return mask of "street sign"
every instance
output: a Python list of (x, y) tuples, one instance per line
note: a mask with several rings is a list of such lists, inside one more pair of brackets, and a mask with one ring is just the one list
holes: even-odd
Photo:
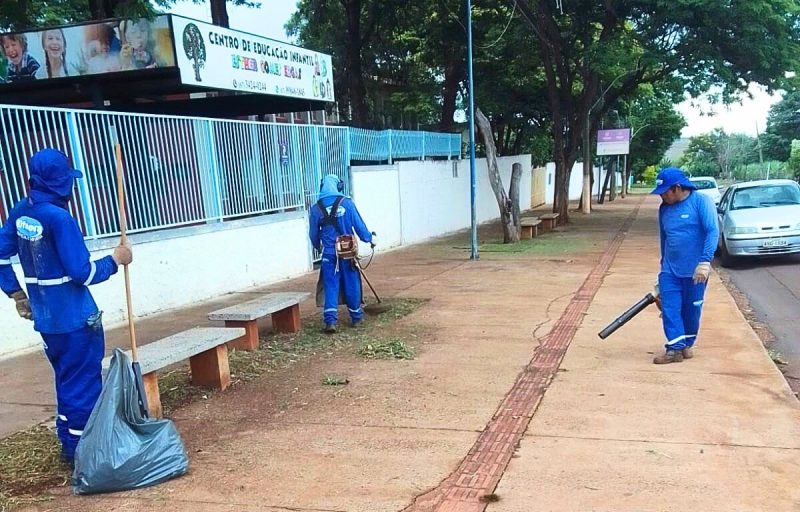
[(624, 129), (599, 130), (597, 138), (597, 150), (596, 154), (599, 156), (616, 155), (625, 155), (629, 154), (630, 148), (630, 135), (631, 131), (628, 127)]

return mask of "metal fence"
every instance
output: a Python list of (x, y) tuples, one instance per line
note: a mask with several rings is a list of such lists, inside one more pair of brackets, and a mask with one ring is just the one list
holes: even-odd
[(394, 130), (375, 131), (363, 129), (349, 128), (349, 134), (352, 160), (371, 161), (386, 161), (391, 162), (396, 159), (443, 157), (449, 158), (461, 158), (461, 136), (457, 134)]
[(12, 206), (27, 194), (29, 156), (41, 148), (52, 147), (65, 151), (84, 174), (77, 187), (70, 207), (87, 239), (118, 235), (118, 208), (114, 144), (118, 140), (122, 149), (126, 198), (126, 217), (131, 233), (239, 218), (308, 207), (314, 202), (322, 175), (331, 173), (339, 175), (349, 187), (349, 165), (352, 160), (390, 161), (394, 158), (460, 157), (459, 135), (393, 131), (377, 132), (340, 127), (219, 120), (199, 118), (8, 106), (0, 106), (0, 225), (4, 223)]

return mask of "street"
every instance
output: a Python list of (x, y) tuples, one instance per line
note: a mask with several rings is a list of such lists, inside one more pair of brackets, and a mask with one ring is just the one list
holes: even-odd
[(768, 346), (782, 357), (786, 364), (783, 369), (789, 383), (796, 392), (800, 390), (800, 340), (798, 340), (796, 323), (800, 312), (800, 274), (798, 270), (800, 263), (800, 254), (767, 259), (746, 261), (732, 268), (719, 270), (731, 278), (732, 282), (748, 299), (758, 321), (767, 324), (776, 341)]

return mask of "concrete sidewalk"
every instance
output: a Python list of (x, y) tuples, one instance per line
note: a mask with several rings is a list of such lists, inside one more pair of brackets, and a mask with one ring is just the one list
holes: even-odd
[[(460, 235), (386, 254), (370, 269), (370, 276), (383, 294), (430, 299), (428, 305), (400, 322), (420, 328), (415, 360), (368, 362), (355, 357), (320, 357), (183, 408), (173, 416), (191, 455), (192, 469), (188, 476), (151, 489), (98, 497), (71, 497), (65, 487), (50, 491), (53, 500), (24, 510), (281, 511), (504, 511), (683, 511), (691, 509), (714, 511), (800, 510), (800, 407), (718, 278), (712, 278), (696, 359), (658, 368), (651, 363), (653, 353), (664, 349), (656, 308), (643, 313), (604, 343), (595, 333), (651, 288), (657, 269), (656, 198), (631, 198), (604, 206), (589, 218), (576, 215), (568, 230), (543, 236), (526, 253), (484, 252), (479, 263), (466, 260), (467, 237)], [(180, 315), (141, 321), (144, 339), (204, 323), (205, 305)], [(351, 384), (339, 389), (320, 386), (321, 375), (347, 375)], [(312, 289), (314, 276), (283, 284), (282, 289)], [(485, 228), (480, 239), (498, 238), (495, 230)], [(125, 342), (124, 333), (112, 333), (110, 339)], [(493, 493), (499, 501), (487, 505), (485, 496)], [(8, 367), (0, 385), (9, 384)], [(29, 377), (44, 387), (47, 379)], [(304, 314), (316, 311), (304, 304)], [(35, 375), (29, 369), (18, 378)]]

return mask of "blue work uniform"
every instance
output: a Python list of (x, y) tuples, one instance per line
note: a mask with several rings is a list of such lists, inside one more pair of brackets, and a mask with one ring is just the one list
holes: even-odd
[[(338, 236), (355, 233), (361, 240), (367, 243), (372, 242), (372, 235), (360, 215), (353, 201), (342, 193), (339, 178), (330, 174), (323, 181), (319, 197), (325, 212), (317, 205), (311, 207), (309, 223), (309, 236), (312, 246), (317, 249), (321, 249), (322, 255), (320, 271), (325, 295), (323, 314), (324, 324), (337, 324), (340, 287), (341, 287), (353, 323), (359, 323), (363, 318), (361, 280), (359, 272), (352, 261), (339, 259), (336, 254), (335, 241)], [(332, 207), (339, 197), (341, 197), (332, 226), (324, 222), (326, 215), (330, 215)]]
[(0, 289), (9, 296), (22, 289), (12, 268), (12, 257), (19, 256), (32, 312), (35, 330), (42, 336), (45, 353), (54, 370), (57, 405), (56, 430), (62, 445), (62, 456), (71, 459), (102, 388), (101, 364), (105, 348), (100, 313), (87, 287), (105, 281), (117, 271), (117, 265), (110, 256), (92, 262), (78, 225), (67, 209), (68, 196), (73, 178), (58, 193), (33, 176), (36, 168), (31, 160), (32, 188), (29, 196), (15, 206), (0, 231)]
[(680, 350), (694, 346), (699, 329), (706, 283), (694, 284), (693, 279), (694, 270), (699, 263), (712, 261), (718, 242), (719, 234), (715, 206), (710, 198), (693, 190), (687, 198), (674, 204), (662, 204), (659, 210), (661, 261), (661, 268), (658, 279), (662, 310), (663, 326), (667, 341), (666, 350)]

